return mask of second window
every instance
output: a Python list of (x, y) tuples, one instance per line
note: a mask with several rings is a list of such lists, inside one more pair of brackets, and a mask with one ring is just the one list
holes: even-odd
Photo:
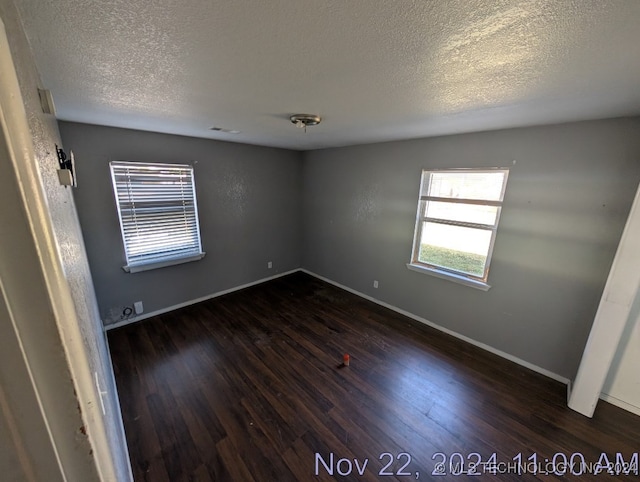
[(411, 265), (446, 271), (474, 280), (486, 283), (508, 175), (508, 169), (456, 169), (452, 170), (424, 170), (422, 176)]

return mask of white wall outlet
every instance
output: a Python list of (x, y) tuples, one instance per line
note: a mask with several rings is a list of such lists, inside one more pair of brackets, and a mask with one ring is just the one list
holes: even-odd
[(373, 282), (373, 286), (374, 288), (378, 288), (379, 284), (377, 280), (374, 280)]
[(267, 265), (268, 269), (272, 269), (272, 261), (268, 261)]
[(134, 303), (134, 309), (136, 314), (139, 314), (143, 313), (144, 310), (142, 301), (138, 301)]

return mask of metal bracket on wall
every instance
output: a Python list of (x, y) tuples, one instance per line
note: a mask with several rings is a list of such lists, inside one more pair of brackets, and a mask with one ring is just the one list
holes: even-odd
[(73, 151), (71, 151), (68, 158), (63, 149), (56, 144), (56, 151), (58, 158), (60, 168), (58, 171), (58, 175), (60, 184), (66, 187), (68, 186), (77, 187), (77, 183), (75, 173), (75, 163)]

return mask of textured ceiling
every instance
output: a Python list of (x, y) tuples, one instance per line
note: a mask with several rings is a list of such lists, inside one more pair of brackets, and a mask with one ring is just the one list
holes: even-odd
[[(60, 119), (305, 150), (315, 148), (577, 120), (640, 114), (640, 0), (294, 0), (17, 0), (45, 85), (52, 90)], [(287, 121), (291, 113), (321, 114), (324, 122), (305, 133)], [(213, 126), (242, 131), (235, 135), (208, 130)]]

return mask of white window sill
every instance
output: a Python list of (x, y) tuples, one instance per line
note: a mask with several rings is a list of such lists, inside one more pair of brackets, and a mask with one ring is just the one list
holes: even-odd
[(207, 254), (203, 252), (197, 255), (179, 258), (157, 262), (138, 265), (128, 265), (121, 267), (125, 272), (132, 273), (140, 272), (155, 269), (176, 265), (199, 260), (203, 258)]
[(407, 268), (413, 271), (433, 276), (460, 284), (484, 291), (487, 291), (492, 287), (484, 282), (468, 278), (462, 275), (458, 275), (447, 271), (411, 263), (407, 263)]

